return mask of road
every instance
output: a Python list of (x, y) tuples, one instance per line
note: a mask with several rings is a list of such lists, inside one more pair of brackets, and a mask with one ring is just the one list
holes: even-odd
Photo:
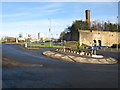
[(42, 48), (38, 50), (29, 50), (21, 48), (21, 46), (17, 45), (7, 45), (3, 44), (2, 54), (3, 56), (2, 60), (3, 64), (2, 73), (2, 84), (3, 88), (118, 88), (118, 64), (110, 65), (109, 65), (90, 64), (71, 62), (54, 59), (47, 57), (46, 57), (41, 54), (42, 52), (47, 50), (47, 48)]

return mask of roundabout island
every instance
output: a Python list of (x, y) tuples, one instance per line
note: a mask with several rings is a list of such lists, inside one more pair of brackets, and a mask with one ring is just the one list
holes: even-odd
[(62, 48), (61, 49), (57, 49), (54, 51), (52, 50), (43, 52), (43, 55), (53, 58), (59, 59), (60, 60), (69, 61), (83, 63), (99, 64), (115, 64), (119, 62), (114, 58), (110, 57), (107, 57), (103, 55), (97, 54), (95, 55), (88, 51), (77, 51), (79, 52), (72, 50), (70, 50)]

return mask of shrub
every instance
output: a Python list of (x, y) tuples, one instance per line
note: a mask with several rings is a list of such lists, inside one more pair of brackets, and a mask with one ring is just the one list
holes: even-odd
[(120, 44), (118, 44), (114, 44), (110, 47), (112, 48), (116, 48), (117, 46), (118, 45), (118, 48), (120, 48)]
[(87, 44), (82, 43), (82, 45), (83, 47), (88, 46)]

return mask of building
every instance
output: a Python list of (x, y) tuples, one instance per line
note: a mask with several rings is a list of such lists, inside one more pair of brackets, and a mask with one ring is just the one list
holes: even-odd
[(119, 35), (120, 37), (120, 32), (115, 32), (105, 31), (91, 30), (93, 31), (87, 30), (79, 30), (79, 41), (81, 46), (83, 42), (85, 44), (86, 44), (90, 46), (92, 46), (94, 44), (97, 46), (112, 46), (114, 44), (120, 44), (120, 40)]
[(78, 30), (79, 32), (79, 41), (81, 46), (83, 42), (85, 44), (86, 44), (90, 46), (94, 45), (99, 46), (112, 46), (114, 44), (120, 44), (120, 38), (119, 40), (120, 32), (114, 32), (106, 31), (94, 30), (90, 30), (90, 10), (86, 10), (86, 20), (88, 24), (88, 30)]
[[(61, 35), (63, 36), (59, 38), (62, 39), (69, 41), (79, 41), (79, 32), (77, 27), (76, 29), (70, 30), (71, 31), (64, 34), (66, 35)], [(90, 30), (90, 10), (86, 10), (85, 12), (86, 16), (86, 20), (85, 21), (79, 20), (77, 20), (73, 21), (73, 24), (75, 24), (77, 21), (80, 25), (82, 30), (83, 30), (85, 25), (82, 24), (86, 24), (86, 29), (89, 30)], [(73, 26), (74, 29), (74, 25)], [(78, 24), (77, 25), (78, 27)], [(71, 27), (72, 27), (72, 26), (71, 25)], [(76, 26), (75, 25), (75, 27), (76, 27)]]
[[(63, 35), (65, 36), (61, 37), (65, 40), (70, 41), (79, 41), (80, 43), (80, 45), (85, 44), (91, 46), (95, 45), (98, 46), (112, 46), (114, 44), (120, 44), (120, 40), (119, 35), (120, 37), (120, 32), (112, 32), (112, 30), (108, 31), (98, 30), (96, 30), (100, 28), (97, 28), (93, 30), (91, 28), (90, 23), (91, 25), (90, 20), (90, 10), (86, 10), (85, 12), (86, 18), (86, 20), (82, 22), (87, 22), (86, 27), (84, 30), (83, 28), (79, 29), (75, 30), (75, 29)], [(74, 21), (78, 21), (80, 20), (76, 20)], [(83, 27), (83, 26), (84, 25), (80, 26)]]
[(25, 39), (27, 40), (25, 41), (32, 42), (38, 41), (36, 34), (34, 34), (26, 33)]
[(43, 41), (46, 37), (44, 33), (43, 32), (39, 32), (38, 35), (38, 40), (39, 40), (43, 39)]

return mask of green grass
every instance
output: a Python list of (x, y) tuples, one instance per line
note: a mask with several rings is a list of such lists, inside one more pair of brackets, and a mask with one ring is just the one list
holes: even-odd
[[(53, 44), (55, 43), (51, 43), (51, 44), (50, 46), (50, 42), (42, 43), (28, 43), (28, 46), (34, 46), (43, 47), (47, 47), (60, 48), (72, 48), (76, 49), (78, 46), (78, 42), (76, 41), (66, 41), (66, 42), (65, 46), (61, 46), (61, 42), (57, 43)], [(13, 42), (14, 43), (5, 43), (8, 44), (18, 44), (22, 45), (26, 43), (27, 42), (21, 42), (17, 43)], [(83, 46), (79, 46), (79, 48), (83, 48), (85, 45), (81, 45)], [(59, 45), (54, 45), (57, 44)]]
[[(28, 44), (28, 46), (33, 46), (46, 47), (50, 47), (50, 44), (51, 43), (30, 43), (32, 44)], [(52, 44), (51, 44), (52, 47), (54, 45)]]
[(52, 42), (50, 46), (50, 43), (30, 43), (32, 44), (28, 44), (28, 46), (33, 46), (46, 47), (50, 47), (59, 48), (63, 48), (65, 46), (56, 45), (55, 46)]

